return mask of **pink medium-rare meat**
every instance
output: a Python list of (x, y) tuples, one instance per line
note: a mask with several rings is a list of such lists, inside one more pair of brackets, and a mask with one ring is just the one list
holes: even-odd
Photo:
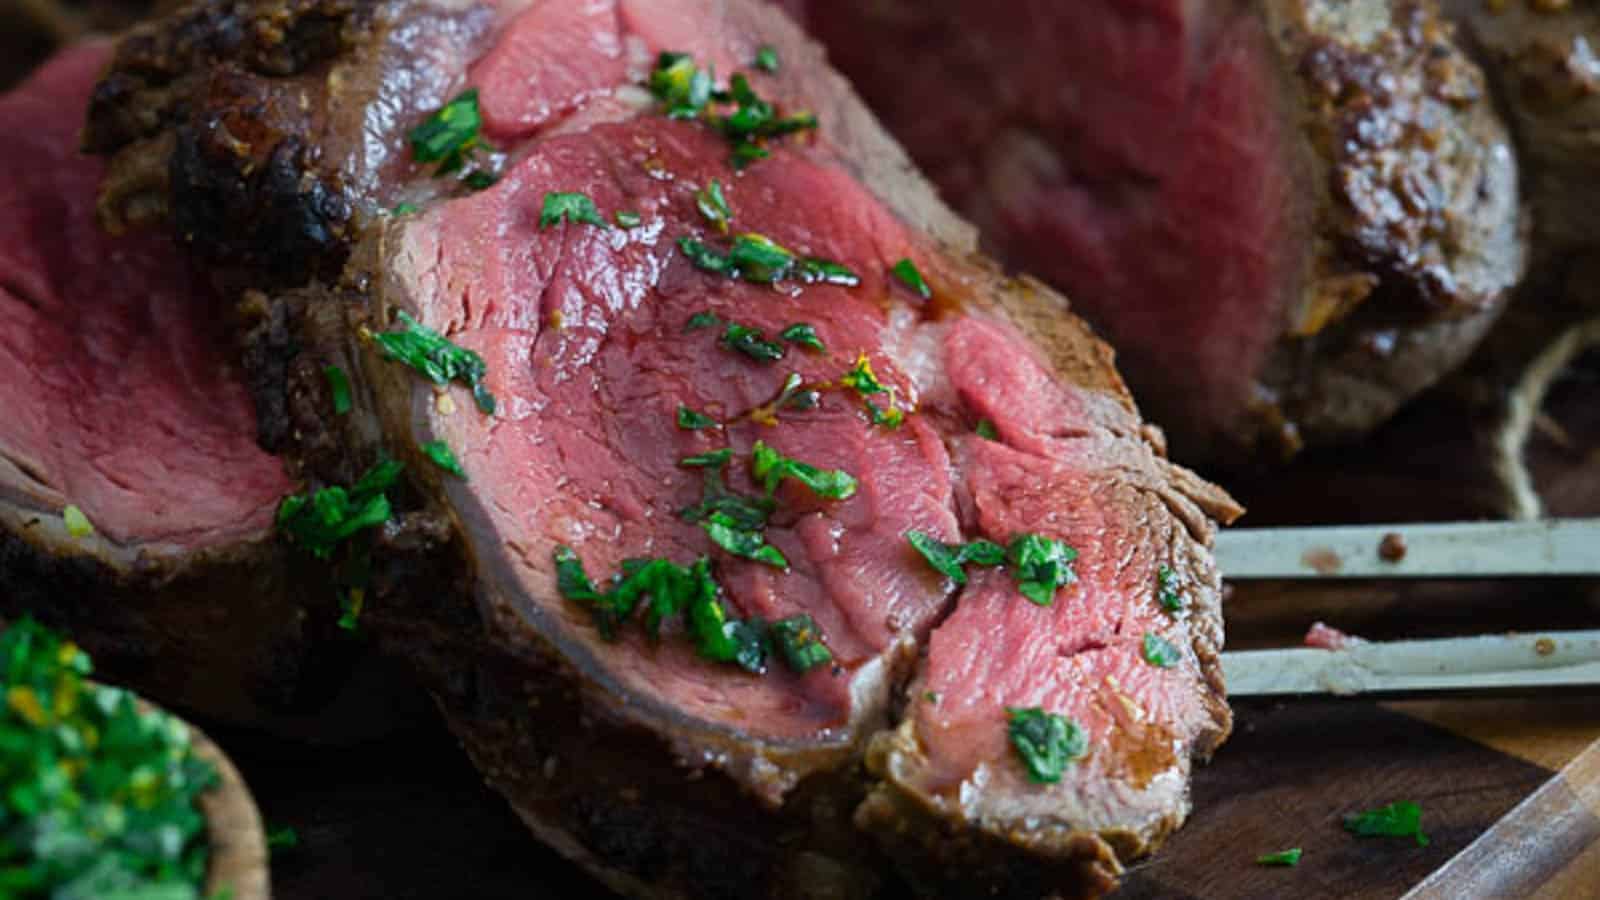
[(1138, 398), (1184, 456), (1225, 466), (1291, 454), (1304, 445), (1357, 438), (1460, 363), (1495, 319), (1523, 269), (1523, 225), (1511, 142), (1476, 67), (1466, 58), (1432, 0), (1201, 2), (1031, 2), (1009, 6), (1004, 14), (973, 0), (865, 3), (812, 0), (791, 5), (955, 207), (973, 219), (1002, 260), (1052, 281), (1112, 341)]
[(282, 554), (272, 536), (274, 508), (293, 487), (280, 460), (257, 448), (255, 415), (222, 320), (212, 314), (213, 296), (168, 239), (155, 233), (110, 237), (96, 223), (95, 198), (106, 164), (77, 152), (83, 107), (113, 48), (98, 42), (65, 50), (0, 100), (0, 127), (7, 131), (5, 175), (0, 176), (0, 363), (7, 373), (0, 397), (0, 617), (30, 613), (64, 627), (94, 652), (104, 676), (130, 682), (153, 698), (264, 726), (296, 728), (338, 689), (332, 677), (350, 666), (348, 649), (334, 649), (334, 630), (301, 620), (299, 610), (322, 606), (319, 582)]
[[(867, 896), (896, 874), (932, 893), (1099, 894), (1186, 816), (1188, 766), (1214, 749), (1230, 727), (1216, 666), (1221, 637), (1211, 520), (1239, 514), (1226, 495), (1166, 460), (1157, 432), (1142, 424), (1104, 346), (1043, 286), (1001, 278), (798, 30), (763, 3), (537, 2), (513, 6), (308, 2), (232, 4), (180, 14), (130, 36), (97, 95), (87, 141), (113, 157), (101, 211), (128, 225), (161, 210), (193, 252), (242, 298), (251, 381), (261, 409), (279, 411), (278, 446), (309, 474), (344, 485), (382, 453), (407, 463), (394, 515), (376, 534), (363, 627), (417, 665), (472, 756), (538, 835), (618, 890), (651, 897)], [(767, 155), (741, 167), (719, 118), (666, 115), (646, 85), (657, 70), (686, 65), (732, 90), (736, 70), (779, 117), (810, 110), (820, 125), (756, 141)], [(910, 534), (946, 543), (1035, 541), (1053, 556), (1043, 601), (1024, 597), (1022, 556), (957, 584), (914, 548)], [(1004, 707), (1032, 703), (1078, 720), (1087, 745), (1058, 783), (1029, 780)], [(761, 447), (811, 467), (820, 489), (797, 477), (774, 481), (754, 547), (716, 536), (694, 507), (734, 496), (762, 503)], [(413, 321), (473, 354), (471, 392), (425, 381), (391, 350)], [(459, 168), (411, 159), (418, 126), (434, 127), (472, 88), (483, 123)], [(962, 687), (948, 723), (922, 712), (914, 693), (982, 662), (983, 680)], [(644, 605), (617, 615), (609, 588), (663, 570)], [(709, 596), (727, 622), (712, 635), (768, 634), (722, 656), (699, 617)], [(350, 373), (355, 408), (335, 416), (322, 374), (329, 365)], [(737, 247), (793, 252), (728, 271)], [(1149, 712), (1148, 724), (1099, 714), (1132, 704)], [(751, 65), (764, 45), (780, 60), (775, 73)], [(423, 456), (447, 447), (458, 473)], [(677, 610), (679, 577), (699, 591)], [(892, 272), (905, 259), (928, 287)], [(736, 325), (771, 342), (734, 340)]]

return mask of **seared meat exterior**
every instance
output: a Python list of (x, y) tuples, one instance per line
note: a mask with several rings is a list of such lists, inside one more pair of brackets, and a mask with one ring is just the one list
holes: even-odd
[[(1217, 661), (1222, 639), (1217, 575), (1208, 550), (1215, 522), (1240, 512), (1226, 495), (1166, 460), (1158, 432), (1143, 424), (1104, 347), (1048, 288), (999, 277), (813, 46), (772, 8), (749, 2), (537, 2), (517, 7), (301, 1), (216, 4), (130, 36), (97, 94), (86, 141), (112, 158), (100, 210), (123, 226), (165, 219), (223, 283), (251, 341), (246, 357), (269, 439), (311, 477), (346, 485), (382, 453), (405, 461), (411, 482), (377, 539), (363, 627), (418, 666), (473, 758), (539, 836), (622, 892), (659, 897), (866, 896), (890, 869), (936, 895), (1094, 896), (1185, 818), (1189, 768), (1223, 740), (1230, 726)], [(746, 72), (745, 107), (814, 112), (821, 127), (763, 141), (766, 157), (736, 168), (722, 119), (666, 116), (644, 85), (655, 70)], [(912, 549), (913, 531), (950, 544), (1034, 537), (1076, 549), (1070, 582), (1031, 601), (1019, 591), (1020, 562), (944, 575)], [(1008, 706), (1068, 717), (1086, 740), (1055, 783), (1035, 781), (1008, 737)], [(460, 117), (471, 87), (481, 119), (474, 146), (453, 172), (414, 160), (407, 139), (441, 107)], [(476, 389), (430, 384), (385, 348), (416, 322), (448, 339)], [(816, 662), (747, 637), (769, 623), (800, 623)], [(333, 364), (350, 374), (355, 409), (337, 417), (321, 373)], [(603, 593), (650, 567), (661, 575), (637, 609)], [(763, 448), (807, 465), (788, 478), (762, 470)], [(686, 616), (673, 603), (682, 577), (696, 585)], [(751, 66), (764, 45), (782, 62), (775, 73)], [(905, 259), (920, 278), (890, 274)]]
[(1524, 253), (1515, 164), (1506, 129), (1496, 116), (1479, 70), (1464, 56), (1432, 0), (1261, 0), (1257, 2), (1027, 2), (996, 10), (973, 0), (813, 0), (793, 4), (840, 67), (956, 208), (972, 218), (1001, 260), (1044, 277), (1073, 297), (1076, 309), (1109, 336), (1139, 401), (1170, 436), (1179, 456), (1235, 465), (1252, 450), (1271, 460), (1312, 444), (1357, 438), (1460, 363), (1495, 319), (1522, 270)]
[(228, 719), (287, 728), (331, 697), (354, 656), (335, 637), (331, 593), (312, 589), (323, 577), (287, 556), (272, 535), (274, 507), (292, 485), (279, 461), (256, 447), (254, 413), (209, 290), (170, 242), (155, 234), (110, 238), (95, 223), (95, 195), (106, 165), (76, 152), (83, 108), (112, 47), (100, 43), (65, 51), (0, 101), (0, 125), (8, 134), (0, 196), (0, 357), (7, 374), (0, 398), (0, 618), (28, 612), (67, 629), (93, 652), (103, 672), (163, 701)]

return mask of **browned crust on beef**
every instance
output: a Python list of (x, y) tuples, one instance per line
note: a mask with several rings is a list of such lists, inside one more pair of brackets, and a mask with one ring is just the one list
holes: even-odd
[(291, 556), (270, 534), (181, 556), (105, 548), (100, 537), (72, 538), (62, 532), (59, 516), (31, 513), (7, 504), (0, 519), (0, 619), (29, 614), (69, 634), (93, 655), (100, 675), (174, 707), (198, 712), (216, 719), (318, 740), (345, 740), (380, 729), (390, 701), (380, 691), (333, 715), (324, 715), (336, 703), (367, 655), (362, 643), (335, 627), (339, 612), (325, 573)]
[(1266, 368), (1243, 437), (1287, 455), (1306, 442), (1336, 441), (1358, 436), (1462, 363), (1499, 314), (1524, 268), (1523, 227), (1508, 133), (1493, 109), (1481, 72), (1464, 54), (1434, 0), (1273, 0), (1265, 5), (1267, 22), (1295, 90), (1294, 104), (1313, 159), (1311, 183), (1318, 196), (1308, 272), (1280, 342)]

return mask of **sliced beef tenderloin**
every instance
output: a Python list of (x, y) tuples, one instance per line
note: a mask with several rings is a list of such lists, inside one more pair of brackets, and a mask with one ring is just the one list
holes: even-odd
[(1076, 308), (1109, 336), (1140, 400), (1182, 453), (1226, 464), (1253, 447), (1271, 457), (1360, 435), (1457, 365), (1491, 324), (1523, 268), (1516, 172), (1506, 130), (1493, 112), (1479, 71), (1465, 58), (1431, 0), (1022, 3), (1000, 13), (972, 0), (874, 2), (811, 0), (793, 5), (869, 102), (956, 207), (976, 222), (1002, 260), (1044, 277), (1073, 296)]
[(0, 186), (0, 354), (7, 375), (0, 393), (0, 617), (29, 613), (66, 628), (93, 652), (102, 671), (164, 701), (237, 721), (288, 728), (310, 724), (304, 717), (329, 698), (353, 657), (336, 639), (335, 610), (320, 610), (314, 572), (286, 557), (272, 536), (274, 507), (293, 488), (279, 461), (254, 446), (254, 416), (220, 319), (208, 314), (209, 292), (168, 241), (155, 234), (110, 239), (95, 225), (95, 196), (105, 165), (76, 151), (82, 108), (112, 49), (107, 43), (66, 50), (0, 100), (0, 126), (9, 134)]
[[(541, 837), (618, 889), (641, 896), (866, 896), (886, 874), (883, 852), (935, 892), (1098, 893), (1184, 818), (1190, 760), (1208, 755), (1229, 729), (1215, 657), (1222, 641), (1211, 520), (1239, 513), (1227, 496), (1167, 461), (1100, 345), (1048, 288), (1000, 277), (795, 27), (760, 3), (534, 3), (516, 8), (235, 4), (225, 26), (197, 11), (134, 37), (104, 83), (122, 102), (96, 105), (90, 140), (115, 156), (103, 207), (111, 216), (235, 205), (258, 218), (181, 235), (227, 280), (298, 285), (248, 294), (262, 403), (308, 414), (283, 444), (309, 471), (346, 481), (378, 445), (406, 462), (419, 503), (383, 530), (365, 626), (415, 662), (479, 766)], [(684, 52), (707, 71), (749, 70), (752, 89), (785, 111), (814, 110), (817, 131), (766, 142), (770, 157), (736, 170), (730, 143), (706, 122), (669, 119), (641, 87), (664, 50)], [(1077, 580), (1034, 605), (1019, 592), (1014, 570), (976, 571), (964, 588), (919, 557), (909, 532), (946, 542), (1009, 542), (1025, 532), (1078, 547)], [(461, 169), (493, 167), (495, 183), (471, 186), (409, 159), (405, 136), (429, 115), (426, 102), (393, 112), (363, 86), (423, 82), (433, 107), (476, 87), (482, 144)], [(758, 506), (766, 492), (751, 465), (759, 442), (829, 478), (821, 494), (795, 478), (776, 482), (758, 541), (766, 563), (735, 556), (684, 511), (727, 490)], [(600, 617), (576, 567), (604, 589), (641, 559), (661, 560), (719, 598), (664, 617), (658, 640), (647, 636), (642, 608), (622, 623)], [(757, 621), (803, 623), (828, 650), (827, 664), (796, 668), (774, 649), (760, 674), (704, 656), (727, 632), (696, 617), (716, 608), (748, 630)], [(1007, 737), (1006, 705), (1073, 717), (1090, 750), (1058, 784), (1030, 783)], [(460, 361), (477, 390), (432, 385), (392, 357), (411, 320), (452, 342), (431, 359)], [(746, 250), (777, 245), (849, 269), (818, 280), (725, 271), (738, 234)], [(262, 256), (251, 240), (335, 207), (342, 215), (318, 253)], [(321, 383), (302, 374), (340, 365), (355, 383), (355, 413), (312, 436)], [(183, 180), (190, 140), (211, 122), (256, 136), (203, 151), (212, 178)], [(931, 298), (890, 273), (901, 259), (914, 261)], [(253, 180), (260, 160), (284, 159), (294, 178)], [(683, 460), (731, 450), (717, 475)], [(776, 74), (749, 66), (764, 44), (782, 61)], [(950, 705), (926, 711), (914, 692), (944, 689)], [(775, 346), (731, 340), (730, 325), (757, 330)], [(733, 219), (727, 234), (715, 222), (714, 181)], [(956, 878), (943, 859), (954, 850), (977, 863)], [(1146, 635), (1164, 650), (1167, 669), (1144, 662)], [(778, 335), (803, 322), (816, 345)], [(658, 582), (646, 608), (679, 595)], [(461, 471), (426, 460), (445, 446)], [(339, 41), (306, 42), (311, 21)]]

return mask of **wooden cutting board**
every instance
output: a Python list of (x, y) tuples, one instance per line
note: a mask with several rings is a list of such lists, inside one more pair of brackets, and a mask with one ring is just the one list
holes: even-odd
[[(1391, 701), (1321, 698), (1236, 703), (1236, 734), (1195, 778), (1195, 814), (1160, 854), (1131, 870), (1117, 898), (1337, 898), (1600, 897), (1600, 691), (1543, 696)], [(529, 838), (497, 797), (484, 786), (440, 727), (429, 719), (410, 732), (369, 746), (327, 750), (273, 744), (235, 732), (218, 734), (250, 780), (270, 827), (295, 826), (301, 845), (274, 855), (273, 879), (276, 897), (480, 898), (487, 900), (608, 896), (601, 889)], [(1253, 588), (1231, 598), (1230, 636), (1243, 647), (1291, 643), (1317, 617), (1373, 638), (1600, 622), (1600, 590), (1574, 581), (1466, 585), (1371, 585)], [(1421, 803), (1430, 844), (1353, 838), (1339, 825), (1344, 814), (1402, 799)], [(1298, 846), (1304, 861), (1294, 870), (1255, 866), (1257, 855)]]

